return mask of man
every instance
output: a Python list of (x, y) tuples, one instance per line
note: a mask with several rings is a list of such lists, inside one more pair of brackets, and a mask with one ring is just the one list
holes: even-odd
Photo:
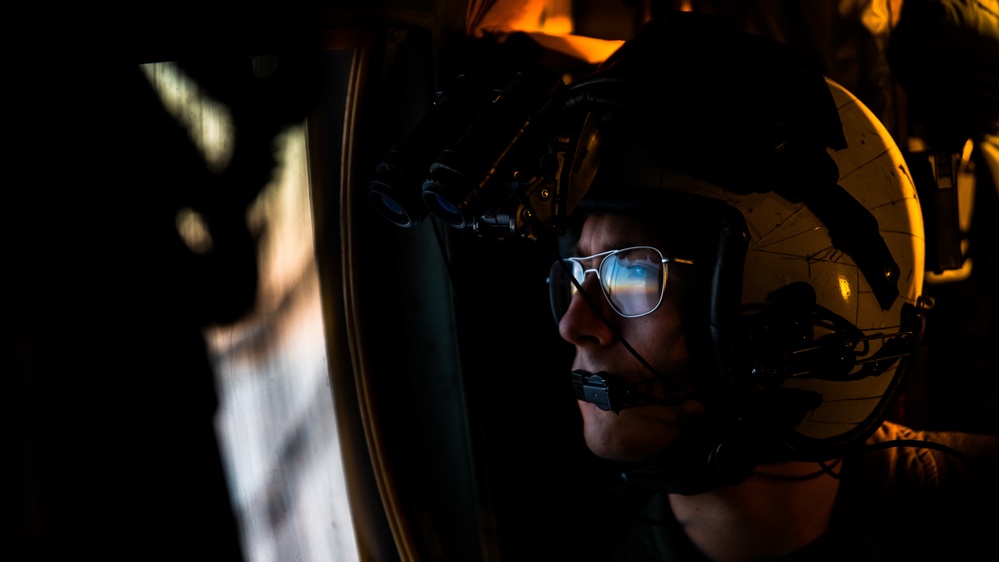
[(565, 110), (583, 123), (569, 175), (569, 194), (586, 194), (573, 202), (572, 249), (553, 265), (549, 281), (559, 333), (576, 351), (572, 366), (586, 444), (599, 457), (619, 461), (629, 489), (643, 498), (633, 525), (613, 556), (620, 560), (897, 560), (964, 559), (977, 555), (996, 525), (999, 440), (989, 436), (919, 433), (886, 420), (917, 347), (928, 302), (922, 296), (924, 234), (916, 194), (897, 148), (879, 123), (856, 98), (812, 71), (786, 46), (736, 31), (700, 14), (677, 13), (646, 26), (593, 74), (570, 85)]

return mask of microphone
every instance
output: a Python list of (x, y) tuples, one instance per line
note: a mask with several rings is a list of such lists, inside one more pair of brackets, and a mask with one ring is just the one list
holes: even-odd
[(571, 374), (576, 396), (578, 400), (594, 404), (601, 410), (619, 413), (622, 409), (639, 406), (654, 404), (670, 406), (677, 406), (693, 398), (688, 394), (669, 399), (656, 399), (643, 392), (636, 387), (617, 378), (603, 371), (594, 374), (583, 370), (574, 370)]

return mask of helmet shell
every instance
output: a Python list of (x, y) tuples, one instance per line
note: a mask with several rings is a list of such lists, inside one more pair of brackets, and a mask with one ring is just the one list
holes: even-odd
[[(798, 446), (813, 446), (827, 441), (841, 443), (847, 435), (853, 440), (875, 430), (882, 420), (889, 402), (894, 396), (906, 361), (896, 360), (869, 376), (854, 377), (864, 368), (863, 360), (875, 356), (889, 338), (901, 331), (906, 305), (916, 307), (923, 285), (925, 236), (918, 197), (901, 152), (883, 125), (861, 101), (837, 83), (826, 78), (842, 122), (848, 148), (828, 151), (839, 168), (839, 185), (876, 218), (881, 235), (898, 266), (898, 297), (884, 310), (853, 258), (833, 245), (827, 227), (804, 203), (790, 201), (772, 192), (737, 193), (695, 178), (665, 176), (661, 187), (718, 199), (739, 210), (745, 221), (748, 233), (741, 301), (744, 308), (766, 303), (771, 293), (794, 282), (807, 282), (815, 290), (816, 304), (849, 321), (868, 337), (867, 344), (858, 346), (858, 362), (842, 380), (793, 375), (777, 384), (782, 387), (815, 393), (822, 401), (804, 417), (792, 431)], [(817, 326), (815, 340), (826, 334)]]

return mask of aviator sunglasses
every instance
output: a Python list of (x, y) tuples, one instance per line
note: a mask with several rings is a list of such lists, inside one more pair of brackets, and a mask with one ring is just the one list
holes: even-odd
[[(570, 257), (553, 263), (548, 280), (552, 310), (557, 323), (568, 309), (573, 297), (578, 289), (572, 278), (581, 286), (587, 273), (595, 273), (604, 296), (617, 314), (626, 318), (640, 317), (654, 312), (661, 303), (668, 275), (668, 264), (673, 263), (693, 264), (692, 260), (664, 257), (658, 249), (648, 246), (637, 246), (603, 252), (585, 257)], [(582, 263), (601, 258), (597, 268), (587, 269)]]

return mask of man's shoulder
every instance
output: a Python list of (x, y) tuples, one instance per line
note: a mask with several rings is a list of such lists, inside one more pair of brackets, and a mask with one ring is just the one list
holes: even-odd
[(879, 428), (867, 441), (861, 453), (883, 450), (890, 451), (886, 458), (896, 464), (900, 463), (910, 470), (917, 469), (936, 470), (949, 469), (965, 472), (967, 477), (983, 471), (983, 475), (993, 480), (999, 467), (999, 435), (981, 434), (952, 431), (926, 431), (913, 429), (902, 424), (886, 421)]
[(872, 541), (879, 536), (899, 537), (895, 547), (909, 553), (948, 552), (959, 538), (963, 546), (979, 545), (999, 526), (994, 506), (999, 504), (999, 436), (969, 433), (920, 431), (896, 423), (886, 422), (847, 463), (844, 476), (843, 514), (848, 519), (865, 521), (862, 525), (869, 528), (866, 534)]

